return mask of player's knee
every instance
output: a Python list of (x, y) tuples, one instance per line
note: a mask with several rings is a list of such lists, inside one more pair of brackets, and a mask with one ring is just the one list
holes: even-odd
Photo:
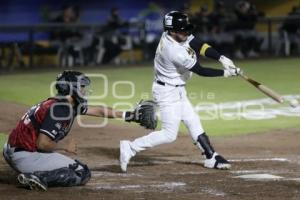
[[(87, 165), (84, 164), (77, 160), (75, 160), (76, 164), (75, 163), (76, 167), (75, 169), (74, 169), (75, 165), (73, 168), (74, 170), (80, 181), (79, 180), (78, 185), (84, 185), (89, 181), (91, 177), (91, 173), (90, 170)], [(72, 165), (70, 165), (71, 170), (72, 169)]]
[(170, 143), (174, 142), (177, 138), (177, 132), (170, 130), (166, 129), (162, 130), (164, 131), (165, 141), (165, 143)]

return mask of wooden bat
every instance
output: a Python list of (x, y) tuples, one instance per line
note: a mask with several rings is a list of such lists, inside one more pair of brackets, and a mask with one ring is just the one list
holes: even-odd
[(279, 103), (283, 103), (284, 101), (283, 96), (282, 98), (280, 94), (279, 94), (273, 90), (262, 84), (252, 79), (241, 73), (238, 75), (243, 78), (245, 80), (251, 84), (259, 90), (276, 101)]

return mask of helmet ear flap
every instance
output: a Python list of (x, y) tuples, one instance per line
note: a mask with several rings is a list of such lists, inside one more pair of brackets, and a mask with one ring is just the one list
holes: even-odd
[(58, 92), (58, 94), (62, 95), (66, 96), (64, 95), (69, 95), (71, 90), (70, 91), (71, 87), (70, 89), (70, 83), (66, 80), (65, 76), (65, 72), (62, 74), (61, 74), (57, 77), (55, 86)]
[(66, 96), (65, 95), (71, 94), (70, 93), (70, 86), (68, 82), (64, 81), (57, 81), (56, 86), (55, 86), (58, 92), (58, 94)]

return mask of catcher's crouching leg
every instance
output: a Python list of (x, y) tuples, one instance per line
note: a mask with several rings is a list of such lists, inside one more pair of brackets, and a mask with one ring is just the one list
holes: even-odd
[(51, 171), (35, 172), (33, 174), (43, 181), (48, 187), (59, 186), (65, 187), (74, 186), (84, 185), (89, 181), (91, 177), (91, 173), (88, 167), (84, 164), (76, 160), (75, 159), (75, 163), (70, 165), (67, 167), (56, 169)]

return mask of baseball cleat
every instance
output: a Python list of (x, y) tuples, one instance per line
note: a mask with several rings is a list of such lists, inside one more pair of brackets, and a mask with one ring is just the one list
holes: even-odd
[(132, 156), (134, 156), (134, 154), (132, 150), (131, 149), (130, 145), (130, 141), (126, 140), (122, 140), (121, 142), (120, 140), (120, 164), (122, 172), (126, 172), (127, 170), (127, 166)]
[(214, 156), (210, 159), (206, 159), (204, 162), (204, 167), (209, 168), (222, 169), (226, 170), (231, 168), (231, 164), (224, 158), (220, 155), (219, 156), (216, 152), (212, 155)]
[(19, 174), (17, 178), (18, 182), (22, 185), (27, 187), (31, 190), (42, 191), (47, 191), (47, 186), (43, 183), (42, 183), (38, 177), (32, 174), (27, 174), (23, 173), (25, 174)]

